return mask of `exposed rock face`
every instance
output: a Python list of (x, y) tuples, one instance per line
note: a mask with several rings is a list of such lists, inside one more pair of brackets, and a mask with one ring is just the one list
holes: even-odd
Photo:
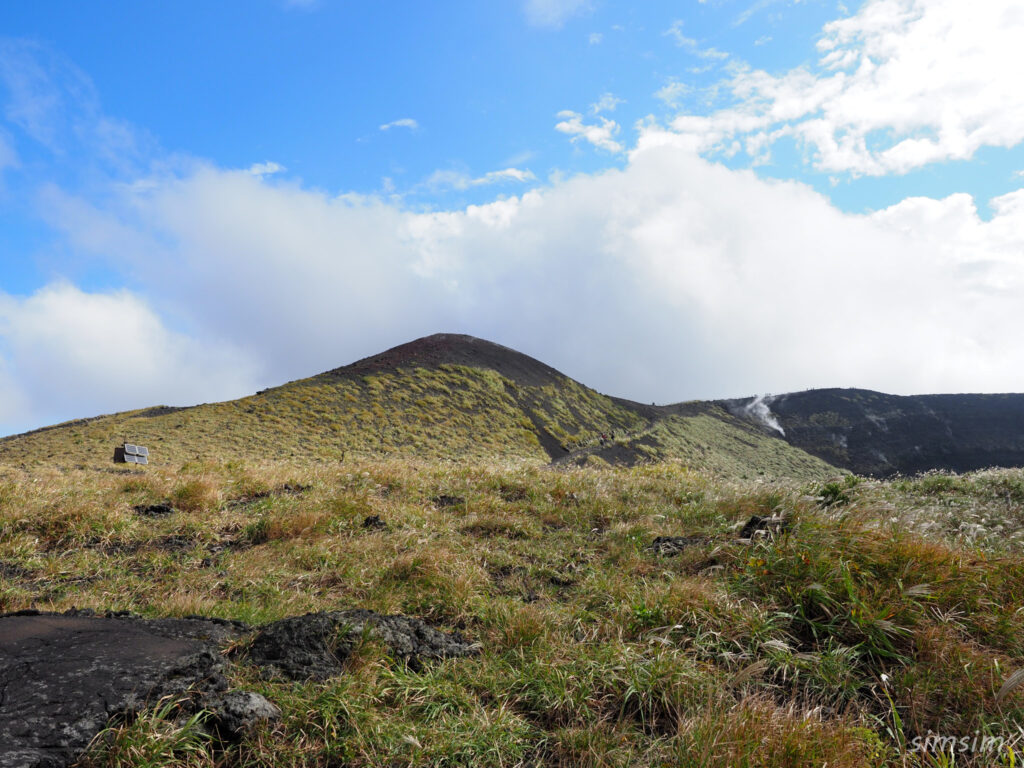
[[(974, 394), (898, 396), (857, 389), (821, 389), (778, 396), (766, 401), (787, 442), (832, 464), (863, 475), (886, 477), (899, 473), (909, 475), (931, 470), (963, 472), (995, 466), (1024, 467), (1024, 394)], [(754, 398), (723, 402), (735, 415), (745, 415)]]
[(394, 615), (381, 615), (367, 610), (352, 610), (342, 612), (314, 613), (282, 620), (269, 625), (258, 633), (245, 653), (245, 659), (250, 663), (265, 667), (274, 672), (295, 680), (324, 679), (341, 674), (344, 663), (366, 631), (372, 638), (385, 644), (396, 657), (403, 659), (415, 669), (420, 667), (423, 661), (471, 655), (476, 652), (475, 646), (468, 643), (457, 633), (447, 634), (431, 627), (418, 619)]
[(183, 619), (148, 620), (126, 617), (97, 617), (86, 612), (60, 615), (24, 612), (0, 617), (0, 768), (29, 768), (67, 765), (83, 750), (113, 715), (138, 710), (148, 702), (193, 688), (212, 692), (226, 688), (218, 644), (241, 633), (241, 626), (217, 620)]
[[(209, 711), (208, 730), (222, 740), (236, 739), (256, 724), (278, 718), (281, 710), (261, 695), (248, 691), (228, 690), (222, 646), (253, 631), (243, 623), (198, 617), (150, 620), (126, 614), (96, 615), (89, 611), (48, 614), (28, 611), (0, 616), (0, 768), (63, 768), (76, 759), (113, 716), (137, 712), (167, 696), (181, 697), (184, 712)], [(426, 660), (469, 655), (477, 650), (458, 635), (443, 633), (412, 617), (380, 615), (364, 609), (289, 618), (266, 626), (256, 633), (245, 660), (295, 679), (323, 679), (341, 673), (343, 663), (365, 631), (415, 668)]]
[(281, 715), (280, 709), (257, 692), (234, 690), (208, 698), (204, 707), (214, 713), (214, 728), (224, 739), (236, 739), (259, 723), (277, 720)]

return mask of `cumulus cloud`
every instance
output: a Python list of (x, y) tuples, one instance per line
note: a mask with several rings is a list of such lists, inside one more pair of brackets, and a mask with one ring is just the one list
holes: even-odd
[(536, 26), (557, 28), (562, 26), (569, 18), (586, 12), (590, 7), (590, 0), (524, 0), (524, 12), (529, 23)]
[(613, 153), (620, 153), (625, 148), (614, 137), (619, 133), (620, 127), (615, 121), (602, 117), (598, 117), (600, 124), (584, 124), (582, 115), (570, 110), (565, 110), (556, 115), (561, 119), (555, 126), (555, 130), (569, 135), (574, 143), (581, 139), (586, 141), (598, 148)]
[(111, 293), (87, 293), (65, 282), (46, 286), (26, 298), (0, 294), (0, 336), (5, 350), (0, 365), (0, 423), (7, 431), (39, 425), (40, 418), (47, 422), (163, 403), (188, 405), (203, 400), (228, 398), (250, 393), (257, 379), (255, 362), (237, 348), (214, 341), (216, 333), (203, 332), (202, 339), (171, 330), (142, 298), (125, 290)]
[(420, 127), (416, 119), (410, 118), (400, 118), (379, 126), (379, 130), (387, 132), (393, 128), (406, 128), (410, 130), (416, 130)]
[(1024, 354), (1014, 332), (1024, 320), (1019, 298), (1024, 287), (1024, 190), (993, 200), (994, 217), (981, 221), (970, 198), (912, 199), (871, 216), (846, 215), (806, 185), (767, 180), (705, 160), (669, 142), (632, 151), (625, 168), (570, 178), (489, 204), (444, 211), (415, 212), (366, 197), (339, 197), (213, 167), (124, 189), (106, 240), (93, 224), (80, 234), (84, 216), (61, 216), (71, 200), (52, 202), (73, 243), (110, 255), (125, 248), (127, 229), (149, 254), (137, 281), (160, 290), (162, 306), (231, 350), (246, 350), (265, 385), (325, 370), (422, 334), (443, 330), (465, 331), (522, 349), (611, 394), (661, 401), (793, 390), (813, 386), (865, 386), (895, 392), (1019, 390)]
[(981, 146), (1010, 147), (1024, 140), (1024, 102), (1019, 85), (1020, 40), (1024, 38), (1024, 7), (1016, 0), (991, 0), (982, 4), (966, 4), (957, 0), (867, 0), (854, 15), (827, 23), (817, 44), (821, 55), (816, 67), (801, 67), (779, 75), (737, 66), (730, 80), (719, 86), (731, 93), (735, 104), (707, 115), (680, 114), (669, 126), (705, 151), (723, 149), (738, 141), (765, 147), (783, 137), (794, 137), (812, 150), (816, 166), (823, 171), (873, 175), (900, 173), (937, 161), (971, 158)]
[[(375, 199), (355, 196), (327, 196), (260, 179), (245, 172), (204, 167), (187, 176), (154, 179), (148, 184), (119, 189), (116, 220), (75, 212), (84, 203), (54, 195), (49, 198), (55, 225), (64, 227), (73, 245), (132, 265), (135, 280), (158, 291), (167, 310), (190, 319), (192, 326), (260, 356), (278, 378), (313, 374), (327, 360), (345, 361), (354, 350), (369, 353), (378, 345), (416, 335), (423, 317), (441, 318), (446, 310), (435, 307), (438, 296), (419, 274), (424, 267), (411, 258), (400, 233), (405, 229), (402, 211)], [(134, 231), (134, 238), (125, 238), (125, 230)], [(146, 258), (135, 258), (141, 249)]]
[[(989, 297), (998, 302), (1024, 295), (1024, 268), (1020, 256), (1024, 249), (1024, 195), (1024, 188), (992, 199), (988, 203), (994, 214), (987, 222), (980, 217), (974, 200), (969, 195), (957, 193), (940, 200), (922, 197), (908, 198), (893, 206), (873, 214), (871, 218), (892, 230), (916, 237), (926, 232), (926, 239), (938, 260), (952, 270), (967, 292), (972, 293), (981, 300)], [(991, 330), (997, 336), (1003, 329), (994, 325)]]
[[(989, 201), (993, 216), (983, 221), (971, 197), (913, 198), (868, 216), (845, 214), (810, 187), (728, 168), (697, 153), (742, 142), (752, 155), (761, 155), (779, 135), (810, 135), (813, 122), (858, 114), (854, 106), (875, 104), (894, 84), (873, 82), (867, 75), (915, 53), (884, 49), (849, 69), (842, 50), (869, 51), (894, 28), (909, 30), (937, 6), (874, 0), (856, 16), (858, 27), (827, 27), (825, 57), (841, 52), (825, 75), (802, 69), (778, 78), (737, 68), (733, 85), (747, 107), (682, 118), (667, 127), (647, 121), (618, 169), (561, 178), (489, 204), (423, 212), (371, 196), (327, 194), (276, 175), (201, 163), (163, 164), (97, 188), (45, 187), (36, 199), (41, 216), (65, 237), (62, 247), (132, 285), (132, 291), (91, 292), (58, 282), (25, 297), (0, 296), (0, 431), (128, 407), (218, 399), (319, 372), (429, 332), (465, 331), (521, 349), (610, 394), (661, 401), (785, 391), (813, 386), (863, 386), (895, 392), (1020, 390), (1024, 355), (1015, 330), (1024, 324), (1024, 189)], [(612, 153), (626, 153), (615, 121), (563, 111), (557, 131)], [(462, 188), (537, 181), (517, 160), (482, 176), (455, 174), (435, 181)], [(44, 140), (67, 126), (39, 103), (36, 112), (15, 111), (20, 127)], [(885, 144), (866, 140), (845, 155), (849, 169), (884, 156)], [(921, 11), (903, 18), (882, 13), (903, 6)], [(1010, 130), (1002, 112), (991, 119), (993, 130)], [(978, 86), (969, 61), (963, 66), (968, 89)]]

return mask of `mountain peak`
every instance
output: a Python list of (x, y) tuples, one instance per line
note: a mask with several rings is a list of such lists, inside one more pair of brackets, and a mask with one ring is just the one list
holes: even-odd
[(493, 370), (511, 380), (524, 385), (537, 386), (564, 381), (567, 377), (555, 369), (525, 354), (496, 343), (465, 334), (438, 333), (416, 339), (363, 359), (344, 367), (329, 371), (327, 375), (340, 376), (358, 375), (414, 367), (435, 368), (446, 365), (454, 365)]

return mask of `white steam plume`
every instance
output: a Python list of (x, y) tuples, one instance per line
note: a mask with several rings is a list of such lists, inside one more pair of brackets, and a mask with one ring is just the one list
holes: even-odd
[(770, 395), (757, 395), (749, 404), (744, 407), (744, 412), (762, 423), (766, 426), (776, 431), (784, 437), (785, 432), (778, 420), (772, 413), (769, 406), (776, 398)]

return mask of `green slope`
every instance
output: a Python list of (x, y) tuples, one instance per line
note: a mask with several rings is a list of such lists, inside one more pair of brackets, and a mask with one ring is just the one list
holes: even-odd
[(709, 403), (690, 403), (686, 413), (667, 414), (653, 419), (646, 430), (603, 443), (598, 442), (576, 451), (561, 461), (583, 465), (596, 463), (627, 464), (672, 460), (737, 479), (751, 479), (759, 477), (784, 477), (810, 479), (836, 476), (841, 471), (820, 459), (792, 446), (719, 407)]
[[(47, 463), (70, 467), (110, 466), (114, 446), (126, 441), (149, 446), (152, 463), (174, 465), (193, 459), (288, 459), (316, 461), (387, 455), (423, 459), (518, 459), (541, 463), (585, 459), (591, 455), (614, 464), (679, 458), (690, 465), (740, 475), (772, 474), (802, 477), (834, 474), (836, 469), (730, 415), (723, 407), (700, 403), (685, 409), (654, 409), (605, 396), (518, 352), (470, 337), (441, 335), (415, 341), (345, 367), (237, 400), (179, 409), (160, 407), (76, 421), (0, 440), (0, 463), (20, 465)], [(615, 444), (601, 444), (600, 434), (616, 434)]]

